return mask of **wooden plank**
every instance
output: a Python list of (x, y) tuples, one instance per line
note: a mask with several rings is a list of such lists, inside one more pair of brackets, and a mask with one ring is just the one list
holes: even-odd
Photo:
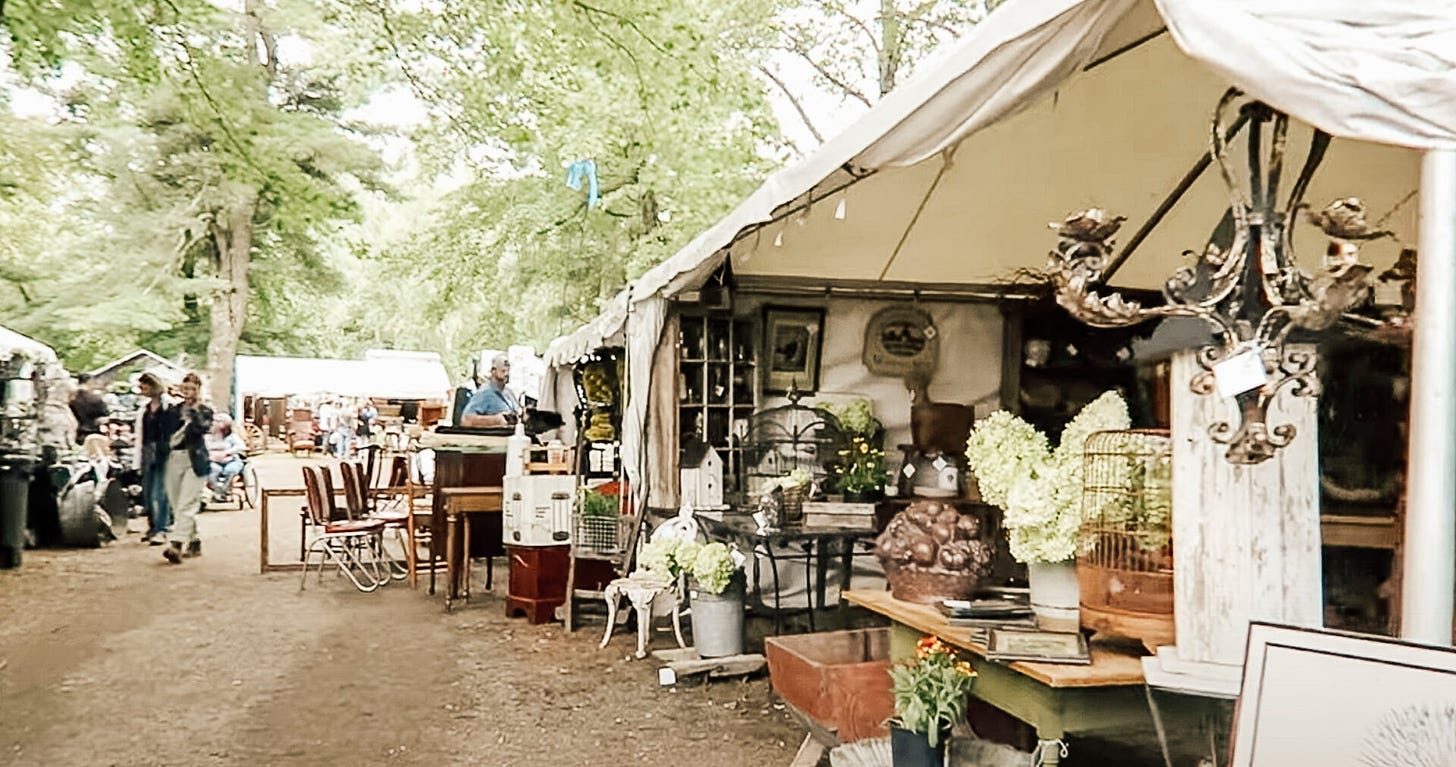
[[(1020, 662), (1009, 663), (1005, 666), (1052, 688), (1101, 687), (1144, 684), (1140, 657), (1094, 644), (1092, 648), (1092, 664), (1078, 665)], [(944, 615), (931, 606), (895, 600), (888, 591), (849, 590), (841, 593), (845, 600), (914, 628), (925, 634), (935, 634), (948, 643), (984, 658), (985, 648), (971, 641), (969, 629), (949, 626)]]
[(1322, 515), (1320, 520), (1323, 546), (1366, 548), (1393, 550), (1397, 547), (1399, 536), (1396, 517), (1392, 516), (1362, 516)]
[(1228, 447), (1209, 437), (1208, 426), (1219, 421), (1238, 422), (1235, 400), (1191, 393), (1188, 381), (1201, 370), (1191, 351), (1174, 356), (1172, 377), (1173, 501), (1176, 636), (1179, 654), (1184, 660), (1242, 665), (1248, 623), (1253, 620), (1318, 627), (1323, 621), (1318, 491), (1316, 398), (1293, 396), (1286, 390), (1270, 409), (1270, 428), (1289, 422), (1297, 429), (1293, 441), (1264, 463), (1249, 466), (1229, 464), (1225, 456)]

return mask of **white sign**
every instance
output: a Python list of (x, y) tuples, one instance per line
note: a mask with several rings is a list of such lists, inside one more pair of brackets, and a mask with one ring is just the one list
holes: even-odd
[(1248, 346), (1243, 350), (1212, 366), (1212, 371), (1219, 396), (1227, 398), (1261, 387), (1268, 381), (1261, 350), (1256, 346)]

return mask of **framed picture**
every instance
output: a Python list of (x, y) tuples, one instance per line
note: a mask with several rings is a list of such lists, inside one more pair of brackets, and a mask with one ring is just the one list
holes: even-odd
[(1049, 663), (1090, 664), (1092, 659), (1084, 636), (1078, 632), (1057, 632), (1017, 629), (991, 629), (985, 657), (990, 660), (1003, 661), (1027, 661)]
[(1377, 767), (1383, 765), (1456, 764), (1456, 651), (1381, 637), (1253, 623), (1250, 627), (1232, 749), (1232, 766), (1241, 767), (1305, 764), (1329, 767)]
[(824, 318), (824, 309), (818, 308), (765, 307), (764, 312), (764, 338), (762, 362), (764, 366), (764, 390), (769, 393), (786, 393), (792, 386), (802, 393), (813, 394), (818, 387)]

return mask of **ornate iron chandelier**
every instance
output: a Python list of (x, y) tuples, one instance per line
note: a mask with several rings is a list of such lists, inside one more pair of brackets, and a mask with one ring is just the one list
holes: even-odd
[[(1211, 153), (1229, 190), (1234, 237), (1226, 250), (1212, 243), (1200, 254), (1184, 251), (1195, 263), (1178, 269), (1163, 286), (1164, 305), (1145, 307), (1114, 292), (1102, 297), (1096, 290), (1114, 263), (1111, 239), (1126, 218), (1095, 209), (1075, 213), (1059, 224), (1052, 224), (1061, 238), (1046, 270), (1056, 289), (1056, 301), (1074, 317), (1096, 328), (1123, 327), (1170, 316), (1200, 319), (1211, 328), (1214, 340), (1195, 352), (1202, 371), (1189, 382), (1193, 393), (1233, 395), (1239, 407), (1240, 423), (1218, 422), (1208, 427), (1211, 438), (1228, 446), (1226, 458), (1236, 464), (1258, 464), (1270, 458), (1296, 436), (1294, 424), (1268, 425), (1268, 409), (1278, 394), (1287, 388), (1295, 397), (1318, 394), (1315, 353), (1285, 344), (1292, 329), (1326, 330), (1369, 295), (1370, 266), (1359, 262), (1358, 242), (1389, 235), (1366, 224), (1363, 204), (1356, 198), (1340, 199), (1307, 218), (1330, 238), (1322, 268), (1314, 275), (1299, 268), (1294, 257), (1293, 218), (1304, 208), (1303, 195), (1330, 142), (1330, 136), (1316, 129), (1305, 162), (1281, 207), (1279, 198), (1290, 118), (1230, 88), (1220, 101), (1212, 122)], [(1241, 130), (1247, 130), (1247, 175), (1237, 178), (1228, 158), (1228, 141)]]

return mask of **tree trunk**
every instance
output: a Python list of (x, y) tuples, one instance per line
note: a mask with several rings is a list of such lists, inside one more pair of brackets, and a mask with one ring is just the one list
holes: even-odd
[(881, 0), (880, 24), (881, 30), (881, 40), (879, 48), (879, 92), (882, 97), (895, 87), (901, 51), (901, 19), (893, 0)]
[(214, 293), (211, 310), (211, 322), (207, 358), (208, 388), (212, 406), (220, 412), (231, 411), (234, 362), (244, 325), (249, 294), (248, 277), (253, 236), (253, 219), (257, 205), (256, 192), (230, 211), (225, 225), (218, 224), (214, 232), (218, 257), (218, 277), (225, 283)]

